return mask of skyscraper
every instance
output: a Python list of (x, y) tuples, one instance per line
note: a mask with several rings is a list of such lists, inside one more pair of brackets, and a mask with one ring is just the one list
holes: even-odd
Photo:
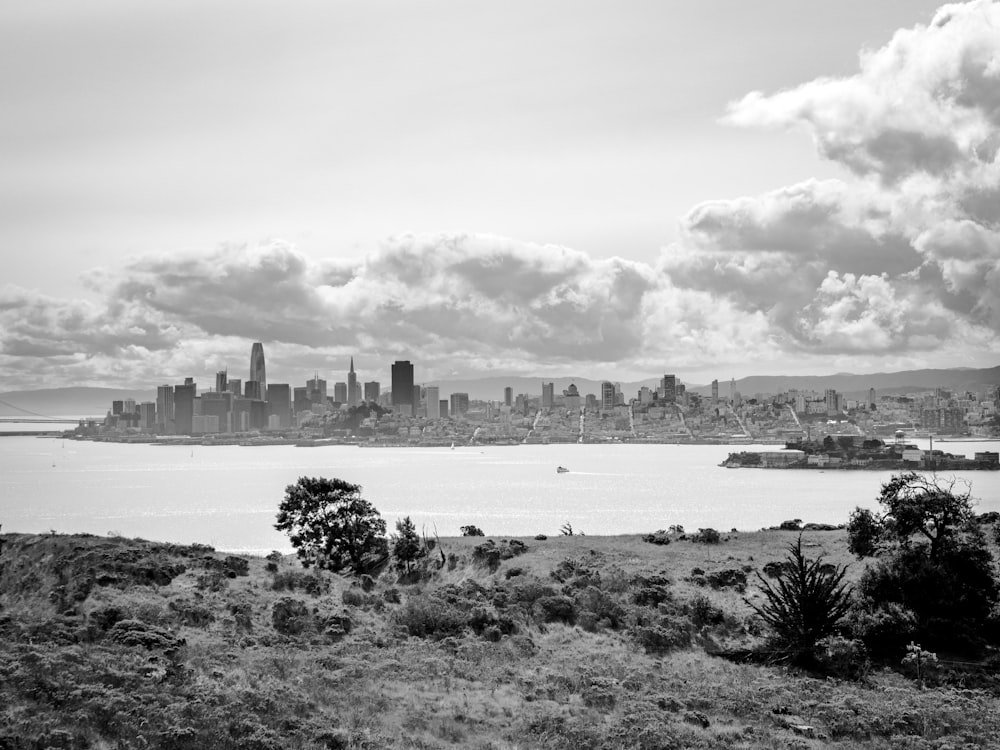
[(364, 383), (364, 400), (367, 402), (377, 403), (379, 401), (380, 393), (380, 383), (377, 381), (369, 381)]
[(260, 399), (266, 394), (266, 377), (264, 353), (262, 343), (257, 342), (252, 345), (250, 364), (250, 369), (249, 380), (259, 382)]
[(719, 384), (717, 378), (711, 382), (711, 395), (713, 404), (718, 402), (719, 398)]
[(426, 394), (425, 398), (426, 402), (426, 417), (429, 419), (440, 419), (440, 398), (438, 386), (427, 386), (425, 390)]
[(554, 401), (554, 382), (544, 383), (543, 381), (542, 387), (541, 408), (552, 408)]
[(348, 401), (348, 387), (346, 383), (342, 382), (336, 382), (334, 386), (334, 401), (340, 404), (346, 404)]
[(609, 411), (613, 410), (615, 403), (615, 388), (614, 384), (608, 381), (604, 381), (601, 385), (601, 409), (605, 411)]
[(177, 434), (188, 435), (192, 434), (194, 410), (194, 400), (197, 394), (197, 387), (191, 378), (187, 378), (184, 384), (174, 386), (174, 408), (175, 430)]
[(277, 427), (284, 429), (292, 426), (292, 392), (289, 384), (270, 384), (266, 393), (268, 405), (268, 410), (269, 416), (278, 416), (278, 423)]
[(677, 399), (677, 385), (676, 376), (665, 374), (661, 381), (661, 387), (663, 398), (667, 403), (675, 403)]
[(227, 370), (221, 370), (216, 373), (216, 380), (215, 391), (221, 393), (228, 390), (228, 383)]
[(167, 385), (163, 385), (157, 388), (156, 418), (158, 427), (164, 432), (167, 432), (169, 427), (172, 427), (174, 416), (174, 391), (173, 386)]
[(407, 404), (413, 406), (414, 367), (409, 361), (395, 361), (391, 367), (391, 375), (392, 385), (391, 389), (393, 406)]
[(353, 357), (351, 357), (347, 383), (347, 402), (349, 406), (353, 408), (359, 404), (361, 400), (361, 394), (354, 367)]
[(452, 416), (457, 417), (466, 414), (469, 407), (469, 397), (468, 393), (452, 393), (450, 399), (450, 412)]
[(513, 388), (508, 386), (504, 388), (504, 397), (503, 401), (505, 406), (513, 406)]

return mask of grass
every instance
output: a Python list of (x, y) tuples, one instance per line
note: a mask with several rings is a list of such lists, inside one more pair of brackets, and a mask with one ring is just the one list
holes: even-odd
[[(726, 533), (715, 546), (676, 540), (666, 545), (645, 544), (639, 536), (524, 539), (528, 552), (500, 562), (495, 572), (473, 560), (482, 537), (440, 540), (455, 562), (415, 585), (401, 585), (385, 573), (367, 593), (351, 579), (321, 571), (304, 577), (294, 558), (284, 558), (272, 572), (266, 559), (248, 557), (246, 575), (220, 573), (225, 556), (208, 550), (117, 538), (5, 535), (0, 564), (0, 747), (123, 748), (467, 748), (491, 750), (534, 748), (911, 748), (988, 747), (1000, 733), (1000, 708), (995, 687), (971, 688), (954, 681), (925, 689), (893, 670), (877, 670), (858, 683), (818, 677), (784, 667), (736, 663), (710, 653), (761, 644), (761, 633), (743, 596), (759, 597), (754, 572), (784, 557), (797, 532)], [(848, 555), (843, 531), (805, 533), (808, 554), (824, 553), (828, 563), (849, 564), (848, 577), (856, 580), (863, 568)], [(674, 628), (688, 633), (687, 641), (647, 650), (638, 634), (645, 628)], [(710, 583), (735, 579), (728, 570), (746, 573), (746, 591)], [(294, 614), (295, 627), (275, 615), (275, 605)]]

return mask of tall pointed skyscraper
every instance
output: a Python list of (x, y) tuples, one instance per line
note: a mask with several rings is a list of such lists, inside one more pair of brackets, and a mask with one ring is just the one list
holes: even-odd
[(262, 343), (257, 342), (252, 345), (250, 361), (250, 373), (249, 380), (257, 382), (260, 395), (260, 398), (264, 398), (264, 394), (266, 394), (266, 382), (265, 361)]
[(361, 401), (361, 395), (356, 374), (354, 368), (353, 357), (351, 357), (350, 364), (350, 368), (347, 380), (347, 389), (348, 405), (352, 408), (358, 406)]

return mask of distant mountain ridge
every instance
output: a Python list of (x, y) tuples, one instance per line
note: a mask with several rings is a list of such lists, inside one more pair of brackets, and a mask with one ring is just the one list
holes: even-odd
[[(1000, 366), (990, 368), (927, 369), (884, 373), (862, 374), (840, 373), (832, 375), (749, 376), (735, 380), (735, 389), (745, 396), (751, 396), (756, 393), (776, 393), (793, 389), (823, 391), (829, 388), (848, 394), (866, 394), (871, 387), (884, 393), (927, 390), (939, 387), (952, 389), (975, 390), (992, 385), (1000, 385)], [(552, 382), (557, 395), (574, 383), (582, 396), (591, 393), (599, 396), (602, 380), (579, 377), (511, 377), (495, 376), (487, 378), (426, 381), (426, 385), (438, 385), (442, 399), (453, 392), (467, 392), (472, 399), (502, 400), (505, 387), (512, 387), (515, 396), (521, 392), (540, 397), (542, 384)], [(622, 391), (628, 397), (633, 397), (643, 385), (655, 389), (659, 383), (658, 377), (644, 380), (621, 382)], [(681, 378), (688, 390), (710, 396), (712, 386), (688, 383)], [(720, 396), (728, 397), (731, 381), (719, 379)]]
[[(735, 389), (747, 398), (759, 393), (778, 393), (793, 389), (822, 392), (830, 388), (849, 395), (866, 394), (871, 387), (881, 394), (931, 390), (938, 387), (962, 391), (978, 391), (986, 387), (1000, 384), (1000, 366), (989, 368), (924, 369), (886, 373), (859, 374), (841, 373), (829, 375), (750, 376), (734, 380)], [(102, 416), (109, 410), (113, 400), (155, 401), (156, 390), (77, 387), (4, 392), (0, 396), (0, 412), (0, 416), (20, 416), (24, 413), (7, 405), (50, 416)], [(506, 387), (511, 387), (515, 396), (522, 393), (537, 397), (541, 395), (542, 383), (554, 383), (555, 394), (560, 394), (572, 384), (576, 385), (581, 395), (600, 394), (601, 380), (579, 377), (553, 377), (496, 376), (485, 378), (423, 381), (423, 385), (438, 385), (441, 399), (457, 392), (468, 393), (471, 399), (501, 401)], [(625, 397), (633, 397), (642, 386), (657, 387), (658, 378), (620, 383)], [(712, 386), (685, 383), (689, 391), (710, 395)], [(720, 379), (719, 396), (729, 397), (730, 381)]]

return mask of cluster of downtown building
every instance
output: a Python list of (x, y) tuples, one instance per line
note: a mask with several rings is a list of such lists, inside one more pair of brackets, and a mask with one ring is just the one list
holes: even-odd
[(103, 425), (90, 425), (99, 432), (197, 436), (292, 431), (308, 437), (362, 437), (370, 441), (439, 443), (469, 439), (481, 442), (588, 442), (606, 440), (665, 442), (689, 440), (722, 441), (741, 436), (748, 439), (783, 440), (849, 432), (859, 435), (892, 434), (896, 429), (932, 430), (939, 434), (994, 434), (1000, 412), (1000, 389), (994, 387), (979, 393), (955, 394), (941, 389), (919, 394), (877, 396), (873, 389), (859, 399), (829, 389), (823, 393), (793, 390), (778, 394), (741, 395), (731, 380), (724, 398), (717, 380), (701, 393), (690, 390), (674, 375), (664, 375), (655, 387), (641, 387), (632, 397), (624, 394), (620, 384), (604, 381), (596, 394), (581, 394), (574, 385), (557, 393), (553, 382), (543, 382), (538, 394), (517, 394), (508, 386), (497, 401), (476, 401), (460, 391), (442, 400), (439, 386), (416, 384), (411, 361), (395, 361), (391, 367), (391, 390), (383, 392), (379, 381), (359, 382), (352, 357), (345, 381), (334, 383), (332, 395), (318, 373), (301, 387), (267, 382), (263, 345), (255, 342), (251, 349), (248, 380), (230, 378), (226, 369), (217, 373), (214, 389), (199, 394), (196, 382), (189, 377), (183, 384), (159, 386), (156, 402), (115, 401)]

